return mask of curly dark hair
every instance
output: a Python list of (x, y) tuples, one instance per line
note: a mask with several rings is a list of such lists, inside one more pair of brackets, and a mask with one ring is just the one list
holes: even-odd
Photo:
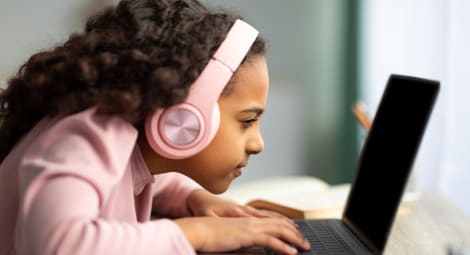
[[(166, 107), (182, 102), (186, 97), (190, 86), (200, 73), (222, 41), (233, 23), (239, 17), (228, 12), (218, 12), (208, 9), (196, 0), (123, 0), (117, 6), (108, 8), (88, 20), (84, 32), (72, 34), (65, 43), (52, 49), (34, 54), (26, 63), (22, 65), (16, 75), (8, 81), (7, 88), (0, 93), (0, 160), (3, 160), (18, 140), (41, 119), (47, 116), (58, 116), (72, 114), (95, 106), (98, 113), (118, 116), (135, 125), (139, 125), (150, 114), (159, 108)], [(256, 55), (265, 55), (265, 41), (259, 36), (252, 46), (244, 61)]]

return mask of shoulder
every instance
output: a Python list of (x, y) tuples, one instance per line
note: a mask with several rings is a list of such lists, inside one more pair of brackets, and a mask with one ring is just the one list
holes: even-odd
[(94, 107), (81, 112), (58, 119), (52, 120), (52, 125), (43, 125), (48, 128), (40, 130), (40, 134), (31, 145), (26, 154), (25, 163), (33, 161), (56, 165), (67, 165), (67, 168), (80, 169), (92, 167), (106, 169), (121, 172), (125, 168), (134, 148), (137, 136), (137, 130), (129, 123), (117, 117), (103, 115), (97, 114)]

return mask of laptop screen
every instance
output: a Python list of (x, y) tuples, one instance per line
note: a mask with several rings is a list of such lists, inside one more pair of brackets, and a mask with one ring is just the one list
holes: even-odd
[(425, 128), (439, 90), (439, 82), (417, 78), (397, 75), (392, 75), (389, 79), (368, 135), (364, 144), (358, 164), (357, 172), (342, 219), (360, 236), (366, 239), (367, 245), (374, 250), (383, 251), (410, 172)]

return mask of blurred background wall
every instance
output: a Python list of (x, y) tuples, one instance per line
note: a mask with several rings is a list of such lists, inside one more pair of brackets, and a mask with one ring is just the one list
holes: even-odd
[[(364, 135), (351, 114), (351, 105), (361, 99), (368, 105), (369, 113), (373, 116), (389, 73), (402, 73), (441, 80), (443, 87), (415, 165), (413, 175), (421, 189), (440, 190), (470, 215), (470, 201), (464, 197), (470, 192), (470, 158), (466, 155), (470, 149), (470, 138), (467, 131), (470, 126), (468, 98), (470, 94), (468, 72), (469, 49), (470, 5), (466, 0), (300, 0), (293, 1), (277, 0), (200, 0), (205, 3), (216, 8), (225, 8), (241, 14), (247, 21), (259, 29), (268, 42), (268, 61), (271, 85), (267, 110), (262, 121), (262, 130), (266, 147), (262, 154), (252, 157), (242, 176), (234, 184), (275, 175), (313, 175), (332, 183), (350, 182), (354, 173), (356, 161)], [(49, 0), (37, 1), (15, 0), (1, 0), (0, 8), (0, 83), (3, 88), (6, 81), (31, 54), (64, 41), (70, 33), (81, 31), (87, 16), (117, 1), (115, 0)]]
[(255, 26), (268, 41), (268, 63), (270, 71), (270, 92), (267, 109), (261, 123), (265, 146), (265, 150), (262, 154), (253, 156), (239, 181), (275, 175), (293, 175), (304, 174), (317, 176), (331, 183), (347, 182), (351, 180), (357, 151), (356, 124), (351, 112), (351, 106), (357, 96), (356, 67), (357, 6), (356, 1), (330, 0), (299, 0), (295, 1), (269, 0), (244, 1), (240, 0), (205, 0), (205, 2), (217, 8), (224, 8), (241, 14), (247, 21)]
[[(253, 157), (238, 182), (276, 175), (290, 175), (307, 174), (317, 176), (333, 183), (351, 181), (357, 148), (355, 129), (356, 125), (350, 111), (351, 102), (356, 98), (355, 44), (356, 28), (354, 1), (332, 0), (299, 0), (295, 1), (269, 0), (246, 1), (240, 0), (202, 0), (202, 2), (217, 8), (223, 8), (239, 13), (249, 22), (259, 29), (268, 42), (268, 64), (270, 68), (271, 87), (267, 110), (262, 121), (262, 129), (266, 146), (264, 153)], [(44, 0), (39, 2), (20, 0), (2, 0), (0, 8), (0, 32), (2, 36), (0, 54), (0, 79), (4, 85), (10, 75), (33, 53), (41, 49), (49, 48), (65, 40), (69, 33), (81, 31), (87, 16), (114, 1), (80, 0)]]
[(385, 83), (390, 73), (402, 73), (439, 80), (441, 84), (441, 91), (415, 163), (413, 171), (417, 186), (422, 190), (438, 190), (470, 215), (470, 160), (469, 154), (470, 150), (470, 84), (469, 68), (470, 52), (470, 1), (464, 0), (361, 0), (360, 29), (360, 90), (359, 94), (370, 107), (372, 114), (376, 108)]

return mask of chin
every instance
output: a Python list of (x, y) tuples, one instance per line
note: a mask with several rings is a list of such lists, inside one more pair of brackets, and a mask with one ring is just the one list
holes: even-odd
[(230, 184), (229, 182), (228, 184), (224, 184), (214, 185), (215, 184), (203, 185), (201, 184), (206, 190), (214, 194), (221, 194), (225, 192), (229, 188)]

